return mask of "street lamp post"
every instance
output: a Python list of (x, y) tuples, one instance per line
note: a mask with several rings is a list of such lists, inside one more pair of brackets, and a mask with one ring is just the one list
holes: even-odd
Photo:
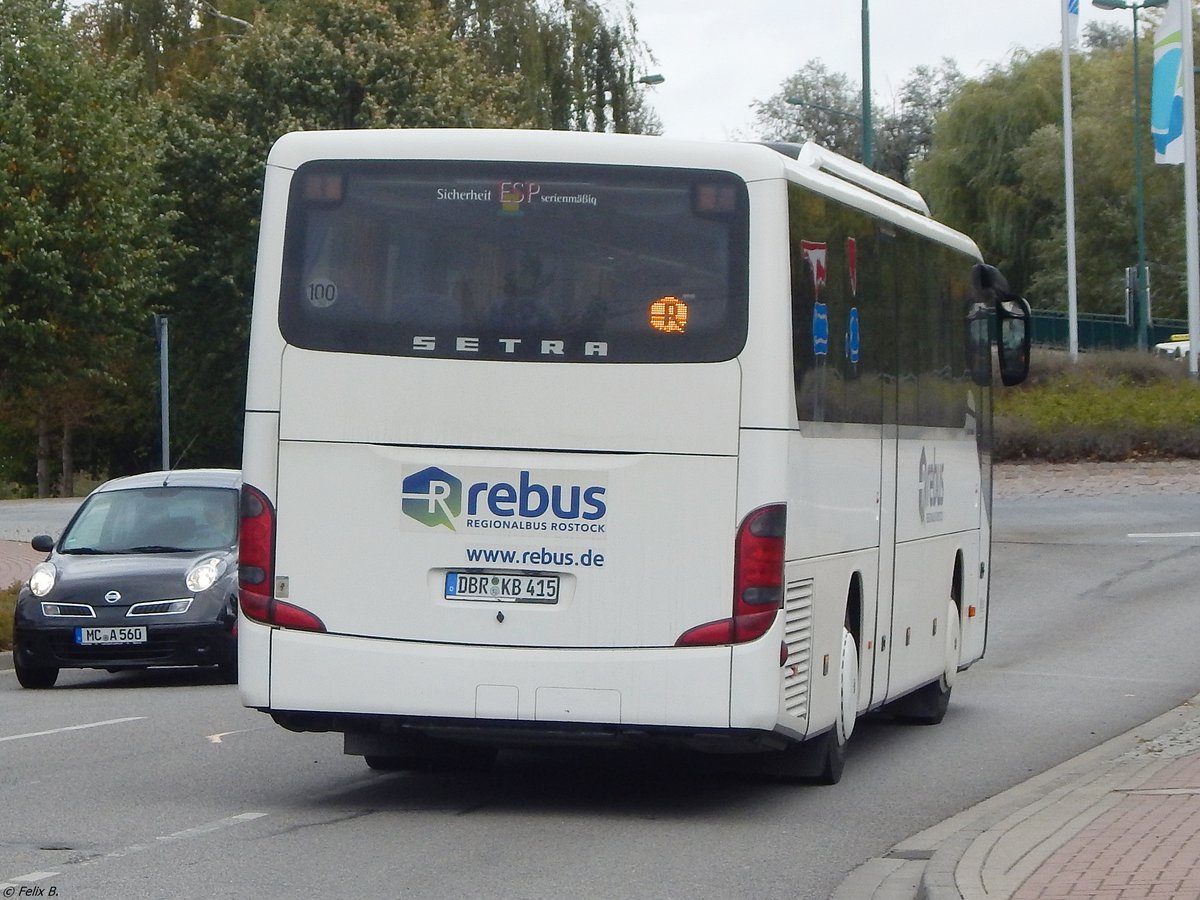
[(785, 104), (819, 109), (831, 114), (849, 119), (859, 119), (861, 123), (861, 162), (866, 166), (873, 169), (873, 142), (871, 104), (869, 21), (868, 0), (862, 0), (861, 22), (862, 86), (862, 104), (861, 117), (825, 106), (807, 102), (795, 97), (785, 97)]
[(869, 168), (873, 168), (873, 153), (871, 107), (870, 47), (869, 36), (869, 15), (868, 0), (862, 0), (861, 21), (862, 91), (862, 163)]
[(1092, 0), (1093, 6), (1105, 10), (1131, 10), (1133, 17), (1133, 89), (1135, 169), (1135, 219), (1137, 250), (1136, 289), (1136, 307), (1134, 311), (1138, 350), (1148, 350), (1149, 314), (1148, 283), (1146, 257), (1144, 196), (1144, 181), (1142, 160), (1140, 78), (1138, 59), (1138, 11), (1147, 8), (1165, 6), (1169, 0), (1144, 0), (1138, 3), (1121, 0)]

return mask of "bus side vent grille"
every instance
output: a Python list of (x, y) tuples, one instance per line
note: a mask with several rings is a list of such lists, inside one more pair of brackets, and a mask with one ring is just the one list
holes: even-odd
[(813, 579), (788, 582), (786, 587), (785, 604), (785, 639), (789, 655), (785, 666), (784, 689), (784, 703), (787, 714), (800, 718), (807, 716), (811, 667), (812, 635)]

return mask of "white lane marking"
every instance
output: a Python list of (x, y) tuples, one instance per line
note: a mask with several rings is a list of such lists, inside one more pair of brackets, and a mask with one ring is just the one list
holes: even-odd
[[(145, 843), (135, 844), (100, 855), (81, 860), (72, 864), (80, 867), (92, 865), (105, 860), (121, 858), (137, 852), (148, 850), (163, 843), (198, 837), (244, 822), (251, 821), (268, 816), (266, 812), (246, 812), (210, 823), (156, 838), (156, 843)], [(57, 876), (60, 872), (34, 872), (0, 881), (0, 892), (9, 887), (19, 890), (19, 884), (26, 884)], [(14, 892), (14, 896), (21, 895)]]
[(238, 815), (164, 836), (158, 836), (157, 841), (164, 842), (185, 839), (204, 835), (246, 821), (251, 821), (266, 816), (268, 813), (250, 812)]
[(118, 724), (147, 719), (143, 716), (127, 717), (84, 724), (70, 726), (44, 731), (0, 737), (0, 742), (5, 742), (42, 736), (46, 736), (73, 731), (94, 728), (109, 725)]
[(1177, 538), (1200, 538), (1200, 532), (1179, 532), (1175, 533), (1130, 533), (1126, 536), (1131, 539), (1151, 539), (1162, 538), (1166, 539)]
[(223, 742), (221, 738), (228, 736), (244, 733), (258, 729), (245, 729), (241, 730), (238, 730), (205, 736), (210, 743), (219, 744)]

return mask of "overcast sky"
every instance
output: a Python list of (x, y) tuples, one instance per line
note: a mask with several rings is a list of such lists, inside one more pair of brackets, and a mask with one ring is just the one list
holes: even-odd
[[(654, 72), (664, 75), (666, 82), (648, 90), (649, 101), (663, 121), (665, 136), (716, 140), (753, 136), (751, 102), (767, 99), (810, 58), (821, 58), (829, 69), (861, 82), (861, 0), (632, 0), (641, 36), (656, 58)], [(943, 57), (953, 57), (966, 77), (981, 75), (991, 64), (1006, 64), (1015, 48), (1038, 49), (1061, 46), (1060, 5), (1064, 0), (870, 0), (871, 91), (877, 104), (889, 105), (914, 66), (938, 64)], [(1101, 11), (1086, 0), (1080, 0), (1081, 28), (1093, 19), (1130, 27), (1131, 13)]]

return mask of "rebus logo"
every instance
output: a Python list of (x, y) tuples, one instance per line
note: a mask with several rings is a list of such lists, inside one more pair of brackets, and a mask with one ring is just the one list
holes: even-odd
[(944, 465), (936, 462), (936, 450), (933, 451), (931, 460), (927, 461), (925, 448), (922, 449), (919, 465), (918, 492), (918, 510), (922, 522), (926, 524), (943, 520), (943, 506), (945, 498)]
[(443, 525), (452, 531), (456, 530), (453, 521), (460, 515), (462, 507), (462, 482), (456, 477), (437, 467), (429, 467), (405, 478), (402, 483), (402, 510), (404, 514), (428, 527)]
[(517, 529), (529, 531), (583, 532), (601, 534), (606, 531), (607, 504), (605, 484), (580, 483), (569, 473), (469, 468), (453, 475), (438, 467), (427, 467), (402, 479), (402, 511), (404, 515), (429, 528), (443, 526), (453, 531), (460, 529)]

